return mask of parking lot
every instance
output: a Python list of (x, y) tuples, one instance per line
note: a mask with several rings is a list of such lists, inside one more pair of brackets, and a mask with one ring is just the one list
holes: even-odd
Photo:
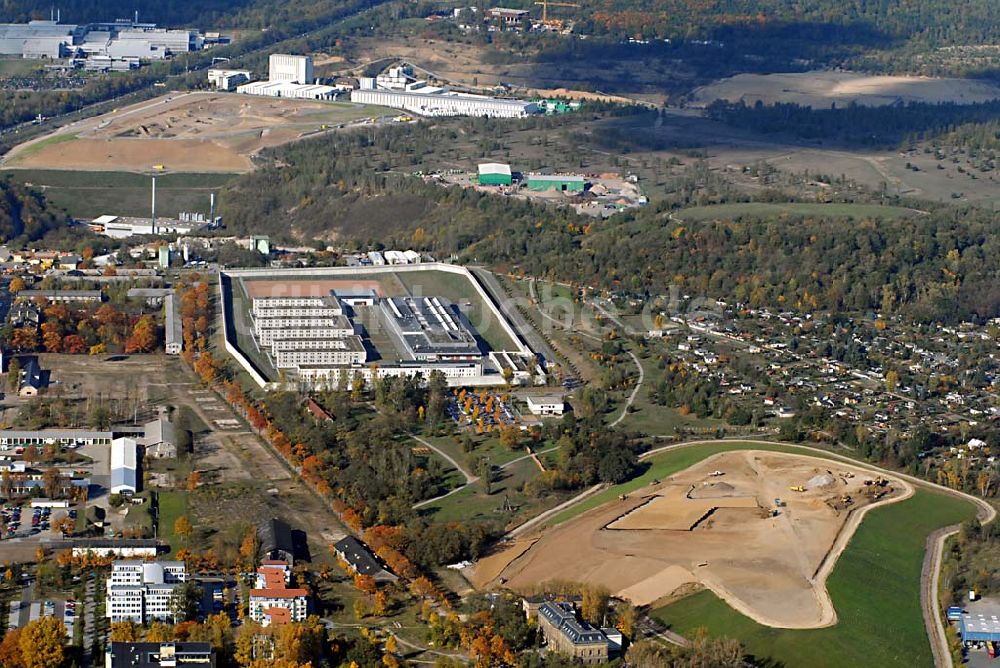
[(7, 624), (9, 629), (22, 627), (31, 622), (43, 617), (55, 617), (64, 621), (67, 631), (68, 638), (72, 640), (76, 619), (78, 603), (72, 599), (63, 599), (51, 597), (43, 598), (36, 598), (36, 584), (33, 578), (28, 577), (23, 585), (21, 598), (10, 602)]

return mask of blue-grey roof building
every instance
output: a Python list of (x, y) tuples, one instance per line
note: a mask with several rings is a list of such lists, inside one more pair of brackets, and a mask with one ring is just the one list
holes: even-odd
[(607, 662), (609, 657), (609, 646), (608, 639), (603, 632), (584, 621), (578, 620), (573, 604), (565, 602), (547, 602), (540, 605), (537, 612), (539, 625), (549, 647), (553, 651), (570, 656), (586, 665), (594, 665)]
[(996, 642), (1000, 642), (1000, 612), (996, 613), (963, 613), (959, 621), (959, 632), (963, 643)]

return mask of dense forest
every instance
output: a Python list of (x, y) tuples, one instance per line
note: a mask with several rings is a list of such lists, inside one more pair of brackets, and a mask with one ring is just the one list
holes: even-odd
[(239, 179), (224, 195), (224, 216), (236, 231), (265, 230), (277, 236), (318, 237), (356, 240), (360, 246), (416, 246), (442, 257), (451, 254), (543, 276), (640, 294), (660, 294), (674, 284), (688, 293), (770, 307), (802, 310), (898, 311), (922, 320), (996, 317), (1000, 312), (1000, 248), (993, 214), (979, 209), (939, 207), (911, 218), (875, 220), (839, 216), (836, 226), (823, 216), (743, 217), (688, 225), (670, 217), (671, 211), (702, 202), (697, 190), (680, 190), (654, 205), (602, 220), (580, 217), (573, 212), (427, 182), (390, 167), (389, 159), (418, 167), (428, 146), (448, 140), (474, 120), (454, 124), (420, 125), (342, 133), (285, 147), (268, 154), (281, 162)]
[(897, 146), (903, 142), (911, 143), (949, 130), (959, 125), (974, 125), (992, 122), (994, 129), (1000, 110), (1000, 99), (989, 102), (970, 104), (942, 103), (938, 104), (914, 103), (880, 106), (865, 106), (853, 104), (842, 108), (817, 109), (792, 103), (782, 103), (773, 105), (734, 103), (715, 101), (706, 110), (707, 116), (712, 119), (763, 134), (780, 133), (820, 142), (882, 147)]
[(4, 243), (21, 244), (39, 239), (51, 231), (67, 225), (69, 221), (65, 215), (46, 207), (43, 197), (38, 193), (27, 189), (23, 186), (12, 183), (8, 180), (0, 180), (0, 239)]
[(848, 30), (862, 29), (873, 35), (882, 34), (884, 42), (890, 39), (910, 40), (933, 47), (952, 44), (995, 43), (1000, 39), (1000, 6), (992, 0), (883, 0), (877, 3), (866, 0), (707, 0), (639, 0), (635, 3), (616, 0), (590, 0), (582, 13), (589, 17), (581, 27), (591, 33), (650, 38), (689, 37), (723, 40), (740, 38), (751, 32), (775, 26), (798, 26), (825, 41), (836, 39)]

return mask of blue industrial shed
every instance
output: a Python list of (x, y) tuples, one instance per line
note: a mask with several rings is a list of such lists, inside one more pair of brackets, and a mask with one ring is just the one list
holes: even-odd
[(1000, 642), (1000, 614), (978, 613), (966, 613), (961, 616), (959, 624), (959, 630), (961, 638), (964, 643), (971, 642)]

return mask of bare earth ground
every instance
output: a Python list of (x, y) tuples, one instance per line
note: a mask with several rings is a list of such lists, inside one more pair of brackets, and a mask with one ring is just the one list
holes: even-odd
[(331, 279), (327, 280), (295, 280), (285, 281), (263, 280), (243, 280), (249, 298), (270, 297), (303, 296), (326, 296), (333, 289), (352, 290), (364, 290), (371, 289), (381, 295), (385, 295), (385, 290), (379, 280), (342, 280)]
[[(569, 579), (601, 585), (638, 605), (648, 605), (691, 583), (700, 583), (761, 624), (783, 628), (815, 628), (834, 624), (837, 617), (824, 585), (827, 576), (868, 508), (909, 497), (913, 488), (899, 480), (889, 481), (893, 491), (875, 502), (864, 495), (870, 472), (806, 456), (758, 451), (742, 451), (717, 454), (686, 470), (547, 531), (525, 551), (523, 544), (516, 544), (506, 556), (509, 564), (497, 574), (501, 555), (487, 558), (481, 578), (478, 564), (472, 580), (481, 587), (495, 577), (514, 590), (526, 590), (552, 579)], [(846, 494), (852, 496), (851, 504), (838, 510), (831, 506)], [(816, 476), (830, 476), (829, 484), (809, 484)], [(777, 498), (788, 504), (771, 516)], [(798, 485), (808, 486), (804, 493), (789, 490)]]
[(850, 72), (814, 71), (805, 73), (743, 74), (713, 82), (692, 92), (691, 101), (694, 106), (704, 106), (719, 99), (735, 102), (742, 100), (750, 106), (760, 101), (767, 105), (778, 103), (791, 103), (825, 109), (834, 103), (841, 107), (853, 103), (870, 106), (912, 102), (939, 103), (943, 102), (974, 103), (1000, 98), (1000, 87), (984, 81), (952, 78), (935, 78), (908, 76), (873, 76)]
[(199, 92), (184, 94), (170, 94), (64, 127), (54, 133), (18, 146), (5, 157), (2, 164), (6, 168), (30, 168), (96, 171), (147, 171), (158, 165), (171, 172), (246, 172), (253, 169), (252, 156), (263, 148), (280, 145), (331, 126), (372, 115), (371, 108), (349, 104), (259, 97), (224, 93)]

